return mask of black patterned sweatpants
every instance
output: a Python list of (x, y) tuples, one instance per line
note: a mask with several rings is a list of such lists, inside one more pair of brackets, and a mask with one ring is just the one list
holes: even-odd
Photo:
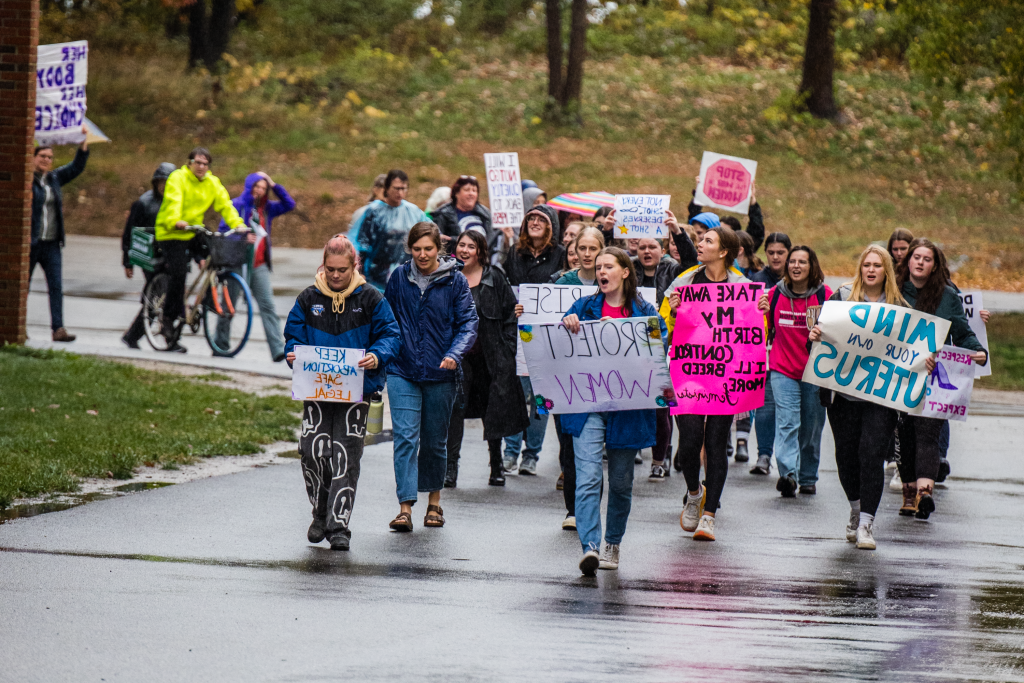
[(368, 403), (342, 403), (305, 401), (303, 405), (302, 423), (299, 444), (300, 460), (308, 496), (313, 509), (314, 518), (324, 520), (327, 538), (339, 533), (350, 535), (349, 526), (359, 474), (369, 407)]

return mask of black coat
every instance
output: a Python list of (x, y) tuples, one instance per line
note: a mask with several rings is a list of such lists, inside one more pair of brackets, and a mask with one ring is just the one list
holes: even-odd
[(128, 253), (131, 247), (131, 235), (133, 227), (153, 228), (162, 203), (163, 196), (158, 194), (153, 190), (148, 190), (142, 196), (132, 204), (128, 218), (126, 222), (122, 237), (122, 260), (124, 268), (131, 268), (133, 264), (129, 262)]
[[(454, 202), (450, 201), (436, 209), (432, 214), (432, 219), (439, 229), (442, 235), (457, 239), (462, 232), (459, 225), (458, 213)], [(491, 216), (487, 207), (478, 202), (470, 213), (474, 214), (479, 217), (486, 234), (486, 238), (489, 249), (493, 254), (498, 244), (498, 237), (501, 233), (493, 229)]]
[[(65, 240), (65, 232), (63, 219), (62, 198), (62, 186), (70, 182), (83, 172), (90, 152), (79, 149), (71, 162), (52, 171), (47, 174), (44, 182), (48, 183), (54, 195), (57, 212), (57, 234), (56, 239), (63, 247)], [(45, 188), (41, 187), (39, 182), (33, 180), (32, 187), (33, 195), (31, 221), (31, 244), (35, 244), (39, 241), (42, 230), (42, 216), (46, 198)]]
[(538, 256), (534, 256), (529, 250), (521, 249), (517, 246), (512, 248), (505, 262), (505, 272), (511, 285), (516, 286), (523, 284), (546, 284), (551, 282), (551, 276), (555, 273), (560, 271), (565, 250), (561, 245), (551, 244), (541, 252)]
[[(754, 243), (754, 253), (758, 250), (764, 241), (765, 235), (765, 228), (763, 214), (760, 203), (750, 203), (748, 211), (748, 223), (745, 229), (753, 239)], [(697, 204), (691, 199), (688, 208), (688, 222), (692, 221), (695, 216), (704, 211), (704, 208)]]
[(522, 433), (529, 425), (525, 396), (516, 372), (516, 354), (518, 329), (515, 314), (516, 298), (507, 280), (498, 268), (485, 268), (478, 288), (471, 289), (479, 318), (477, 346), (469, 355), (480, 353), (486, 366), (486, 373), (474, 372), (471, 386), (465, 386), (465, 418), (483, 418), (484, 440), (496, 439)]

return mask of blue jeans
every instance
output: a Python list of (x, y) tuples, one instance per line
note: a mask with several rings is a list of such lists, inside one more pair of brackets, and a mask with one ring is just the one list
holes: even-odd
[(30, 266), (29, 279), (30, 279), (37, 263), (42, 267), (47, 284), (52, 330), (55, 331), (64, 326), (63, 319), (62, 259), (61, 245), (58, 240), (40, 241), (30, 246)]
[(776, 429), (776, 409), (770, 376), (769, 381), (765, 381), (765, 403), (763, 407), (757, 408), (754, 412), (754, 418), (758, 447), (758, 456), (766, 455), (770, 458), (773, 453)]
[[(576, 489), (575, 512), (578, 535), (584, 551), (599, 550), (602, 538), (600, 513), (603, 484), (603, 448), (605, 443), (606, 413), (592, 413), (588, 417), (580, 436), (573, 438), (576, 472)], [(624, 534), (630, 512), (636, 449), (609, 449), (607, 450), (608, 460), (609, 497), (607, 509), (605, 541), (610, 544), (619, 544)]]
[[(280, 320), (276, 312), (269, 267), (265, 263), (250, 270), (249, 285), (254, 301), (257, 305), (270, 351), (271, 358), (275, 359), (284, 354), (284, 341), (281, 329)], [(230, 345), (230, 333), (232, 318), (226, 316), (218, 318), (215, 342), (223, 349)], [(229, 290), (236, 305), (241, 295), (241, 289), (229, 283)], [(241, 269), (232, 269), (244, 277)]]
[(826, 409), (820, 404), (817, 386), (790, 378), (776, 371), (770, 371), (776, 410), (776, 424), (775, 455), (780, 477), (795, 476), (800, 486), (814, 485), (817, 481), (820, 456), (820, 441), (826, 413)]
[(415, 503), (418, 492), (434, 492), (442, 489), (447, 465), (447, 436), (451, 413), (456, 394), (456, 384), (452, 382), (428, 382), (416, 383), (394, 375), (388, 375), (387, 385), (394, 439), (394, 466), (399, 503)]
[(511, 460), (517, 460), (519, 456), (524, 434), (526, 438), (526, 447), (522, 451), (523, 461), (530, 459), (537, 462), (544, 441), (549, 415), (537, 415), (534, 406), (534, 395), (529, 377), (519, 377), (527, 402), (527, 410), (531, 417), (529, 426), (524, 433), (505, 437), (505, 449), (504, 458)]

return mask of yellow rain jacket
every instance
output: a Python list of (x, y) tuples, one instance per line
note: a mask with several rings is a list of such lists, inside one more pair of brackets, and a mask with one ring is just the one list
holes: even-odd
[(233, 229), (245, 225), (233, 204), (229, 195), (219, 179), (208, 171), (200, 181), (186, 165), (171, 173), (166, 182), (162, 203), (156, 219), (155, 236), (157, 241), (179, 240), (186, 241), (192, 239), (195, 233), (188, 231), (175, 229), (175, 224), (181, 219), (192, 225), (201, 225), (206, 211), (212, 206), (223, 218), (226, 224)]

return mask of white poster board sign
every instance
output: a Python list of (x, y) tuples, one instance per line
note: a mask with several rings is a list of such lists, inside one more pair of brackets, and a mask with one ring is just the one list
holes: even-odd
[(657, 318), (642, 317), (599, 321), (583, 321), (578, 334), (571, 334), (560, 322), (519, 326), (538, 410), (558, 414), (665, 408), (674, 396)]
[(520, 229), (524, 216), (524, 202), (522, 194), (522, 180), (517, 153), (486, 153), (484, 157), (492, 224), (495, 229), (510, 227)]
[(744, 215), (748, 213), (758, 163), (752, 160), (704, 151), (694, 200), (696, 204), (706, 207), (719, 208)]
[(970, 328), (974, 332), (982, 346), (989, 351), (990, 357), (984, 366), (975, 364), (975, 377), (979, 378), (992, 375), (991, 352), (987, 335), (987, 328), (980, 316), (980, 311), (984, 309), (982, 291), (960, 291), (959, 295), (967, 317)]
[(356, 364), (366, 355), (363, 349), (356, 349), (310, 346), (294, 346), (296, 358), (293, 364), (292, 393), (292, 400), (336, 402), (361, 402), (363, 398), (363, 369)]
[(669, 230), (664, 221), (670, 204), (671, 195), (650, 195), (627, 194), (616, 195), (614, 205), (615, 224), (614, 235), (616, 239), (649, 238), (662, 239), (668, 236)]
[(85, 122), (86, 102), (86, 89), (88, 69), (88, 41), (81, 41), (39, 46), (36, 73), (35, 143), (47, 145), (79, 144), (86, 138), (81, 128)]
[(973, 351), (948, 345), (943, 347), (937, 355), (935, 368), (931, 376), (921, 416), (949, 420), (966, 421), (974, 382), (976, 365), (971, 358)]
[(884, 304), (829, 301), (823, 305), (817, 321), (822, 333), (821, 341), (813, 343), (802, 379), (806, 382), (914, 415), (922, 415), (929, 377), (925, 364), (926, 358), (940, 350), (951, 326), (949, 321), (908, 308)]

